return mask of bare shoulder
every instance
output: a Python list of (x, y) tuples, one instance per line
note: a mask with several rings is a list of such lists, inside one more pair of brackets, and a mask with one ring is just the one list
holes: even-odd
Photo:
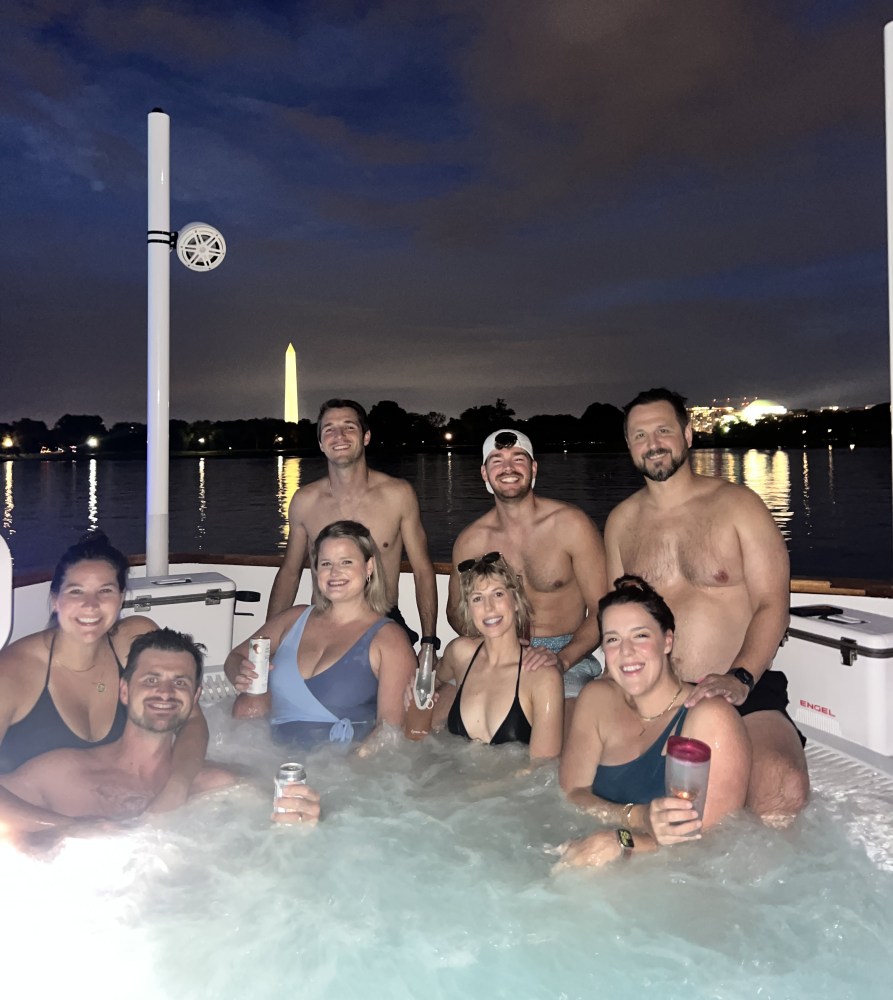
[(762, 498), (747, 486), (714, 477), (698, 477), (706, 481), (705, 493), (724, 516), (734, 517), (736, 524), (754, 527), (767, 526), (775, 526), (775, 521)]
[(619, 688), (610, 678), (604, 677), (584, 685), (576, 700), (575, 715), (581, 711), (593, 718), (612, 713), (623, 699)]
[(534, 696), (551, 697), (560, 693), (563, 699), (564, 683), (561, 672), (555, 666), (548, 666), (532, 671), (521, 671), (521, 684), (522, 688), (526, 687)]
[(687, 735), (698, 735), (706, 737), (732, 732), (744, 732), (740, 714), (735, 707), (720, 696), (702, 699), (688, 711), (683, 731)]
[(328, 486), (327, 480), (323, 478), (304, 485), (295, 491), (289, 503), (289, 520), (301, 521), (303, 513), (313, 507), (314, 503), (318, 501)]
[(4, 665), (19, 663), (26, 659), (32, 659), (39, 656), (43, 659), (47, 658), (41, 655), (42, 651), (48, 651), (50, 642), (52, 629), (48, 629), (15, 640), (0, 651), (0, 664)]
[(538, 500), (538, 505), (542, 503), (546, 516), (554, 520), (555, 526), (563, 534), (572, 533), (576, 536), (600, 537), (599, 529), (589, 515), (577, 506), (566, 502), (548, 499), (542, 501)]
[(644, 488), (637, 491), (614, 507), (607, 519), (605, 530), (606, 535), (611, 531), (621, 531), (637, 519), (640, 513), (645, 492)]
[(40, 674), (41, 682), (47, 665), (50, 639), (50, 629), (17, 639), (0, 652), (0, 691), (9, 692), (16, 688), (20, 681), (28, 681)]
[(417, 498), (413, 486), (406, 480), (391, 476), (377, 470), (369, 469), (369, 487), (385, 497), (389, 502), (399, 504), (401, 507), (405, 505), (417, 505)]
[(464, 670), (467, 666), (481, 642), (479, 637), (460, 636), (450, 641), (444, 650), (443, 659), (456, 671), (460, 669)]
[(413, 652), (406, 631), (399, 625), (389, 620), (380, 627), (373, 639), (373, 645), (386, 652), (393, 653)]
[(758, 495), (748, 487), (720, 477), (694, 474), (694, 489), (696, 496), (700, 499), (708, 499), (716, 503), (734, 507), (748, 507), (754, 505), (765, 507), (764, 503)]
[(481, 554), (480, 545), (483, 539), (496, 527), (495, 512), (490, 511), (467, 526), (458, 534), (453, 547), (453, 560), (454, 564), (466, 557), (470, 556), (475, 558)]
[(279, 642), (293, 626), (298, 619), (307, 609), (310, 605), (300, 604), (288, 608), (274, 615), (265, 622), (254, 634), (269, 637), (274, 644), (278, 647)]

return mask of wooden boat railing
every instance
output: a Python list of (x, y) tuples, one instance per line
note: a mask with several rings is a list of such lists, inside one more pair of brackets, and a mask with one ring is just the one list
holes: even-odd
[[(893, 581), (868, 580), (857, 578), (833, 578), (825, 579), (792, 577), (790, 589), (792, 594), (825, 594), (831, 596), (893, 598)], [(277, 568), (281, 562), (281, 555), (256, 555), (232, 553), (175, 553), (170, 556), (171, 565), (186, 563), (217, 565), (251, 566)], [(14, 587), (22, 587), (50, 581), (53, 569), (44, 569), (14, 573), (13, 580)], [(449, 575), (452, 568), (451, 562), (434, 562), (434, 568), (437, 575)], [(145, 555), (138, 554), (129, 558), (131, 566), (145, 565)], [(411, 573), (410, 565), (405, 561), (401, 567), (402, 572)]]

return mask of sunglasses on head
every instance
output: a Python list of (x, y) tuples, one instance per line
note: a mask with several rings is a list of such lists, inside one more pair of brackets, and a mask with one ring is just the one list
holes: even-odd
[(501, 554), (497, 551), (492, 551), (484, 555), (478, 559), (465, 559), (456, 566), (459, 573), (467, 573), (477, 566), (485, 566), (493, 564), (501, 558)]

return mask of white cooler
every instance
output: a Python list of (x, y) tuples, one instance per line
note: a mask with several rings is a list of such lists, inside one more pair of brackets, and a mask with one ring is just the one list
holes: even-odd
[(882, 755), (893, 757), (893, 618), (833, 605), (804, 605), (792, 608), (787, 640), (778, 651), (773, 666), (786, 673), (789, 683), (789, 713), (795, 721), (852, 742)]
[(235, 582), (216, 571), (150, 578), (132, 576), (128, 578), (126, 599), (121, 617), (138, 614), (148, 616), (159, 625), (187, 633), (206, 646), (205, 664), (208, 671), (221, 667), (232, 648)]

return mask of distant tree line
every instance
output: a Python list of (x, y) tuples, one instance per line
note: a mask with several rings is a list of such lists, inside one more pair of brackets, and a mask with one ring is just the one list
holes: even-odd
[[(624, 451), (622, 411), (610, 404), (592, 403), (579, 418), (569, 414), (543, 414), (519, 420), (502, 397), (493, 404), (470, 407), (453, 419), (434, 411), (424, 414), (409, 412), (390, 399), (375, 403), (369, 411), (373, 450), (381, 451), (477, 450), (490, 432), (509, 425), (526, 431), (538, 451), (559, 449), (603, 451)], [(841, 445), (890, 445), (890, 405), (885, 403), (868, 408), (847, 410), (799, 411), (764, 418), (755, 425), (737, 421), (695, 437), (695, 447), (763, 448)], [(65, 414), (50, 428), (44, 422), (25, 418), (0, 426), (0, 455), (54, 453), (143, 454), (146, 446), (146, 424), (120, 421), (107, 429), (100, 415)], [(206, 452), (233, 452), (317, 451), (316, 423), (304, 418), (296, 424), (272, 417), (224, 421), (170, 421), (170, 448), (173, 453)]]

